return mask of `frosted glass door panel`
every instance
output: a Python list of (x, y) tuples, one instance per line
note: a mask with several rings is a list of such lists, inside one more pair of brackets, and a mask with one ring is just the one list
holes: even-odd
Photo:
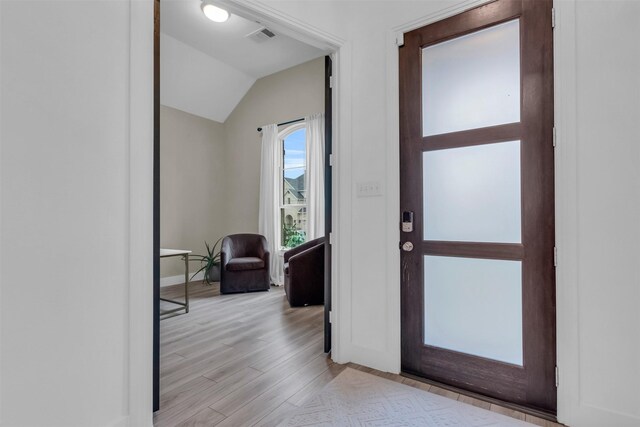
[(521, 243), (520, 141), (508, 142), (423, 152), (423, 168), (424, 240), (508, 243)]
[(431, 256), (424, 256), (424, 320), (425, 344), (522, 366), (523, 358), (522, 329), (522, 308), (521, 261), (509, 261)]
[(422, 49), (422, 62), (423, 136), (427, 136), (516, 122), (520, 122), (520, 51), (519, 20), (509, 22)]

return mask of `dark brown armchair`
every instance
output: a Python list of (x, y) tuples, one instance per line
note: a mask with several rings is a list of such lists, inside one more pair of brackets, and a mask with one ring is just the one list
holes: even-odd
[(270, 255), (265, 237), (257, 234), (236, 234), (227, 236), (222, 240), (221, 257), (221, 273), (220, 290), (221, 294), (270, 290), (270, 280), (269, 269)]
[(288, 251), (284, 255), (285, 290), (289, 303), (291, 307), (313, 305), (320, 305), (324, 304), (324, 265), (325, 237), (312, 240)]

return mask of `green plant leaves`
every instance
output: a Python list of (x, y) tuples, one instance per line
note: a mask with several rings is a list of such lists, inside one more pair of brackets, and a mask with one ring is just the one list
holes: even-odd
[[(207, 271), (214, 266), (219, 266), (221, 259), (221, 255), (218, 246), (222, 242), (222, 237), (217, 240), (213, 246), (210, 246), (205, 240), (205, 244), (207, 255), (194, 254), (190, 255), (190, 261), (197, 261), (201, 263), (201, 268), (197, 272), (192, 275), (191, 280), (199, 273), (203, 271)], [(208, 285), (212, 285), (214, 283), (209, 280), (208, 274), (205, 274), (205, 281)]]

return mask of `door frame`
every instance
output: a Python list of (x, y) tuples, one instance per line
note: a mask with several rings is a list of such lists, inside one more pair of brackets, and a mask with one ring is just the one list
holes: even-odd
[[(554, 30), (554, 116), (556, 132), (555, 169), (555, 211), (557, 256), (559, 261), (556, 270), (556, 352), (558, 372), (557, 403), (557, 421), (569, 425), (589, 419), (602, 419), (597, 411), (580, 399), (579, 366), (579, 329), (577, 320), (578, 304), (578, 286), (577, 255), (578, 241), (576, 224), (578, 216), (576, 209), (577, 186), (576, 175), (577, 171), (578, 133), (575, 109), (577, 95), (575, 83), (576, 73), (576, 0), (554, 1), (556, 24)], [(391, 241), (400, 241), (399, 220), (400, 205), (399, 118), (399, 47), (403, 42), (403, 34), (487, 3), (494, 0), (463, 0), (457, 4), (397, 25), (387, 31), (386, 43), (387, 101), (387, 172), (386, 187), (389, 195), (387, 235)], [(387, 249), (387, 280), (397, 291), (391, 296), (396, 303), (388, 309), (393, 310), (394, 323), (390, 326), (395, 331), (394, 364), (389, 370), (399, 374), (401, 365), (400, 278), (400, 254), (396, 245)]]
[[(280, 33), (328, 52), (323, 69), (330, 72), (334, 84), (329, 95), (325, 94), (325, 102), (328, 98), (332, 103), (324, 109), (332, 113), (327, 123), (332, 129), (331, 135), (326, 136), (329, 143), (328, 148), (346, 149), (340, 142), (340, 136), (344, 130), (350, 130), (350, 123), (342, 123), (337, 115), (339, 95), (347, 91), (340, 84), (339, 76), (343, 73), (338, 71), (341, 57), (345, 56), (344, 41), (332, 35), (285, 18), (279, 13), (257, 2), (237, 0), (219, 0), (218, 3), (229, 11), (263, 24)], [(160, 21), (162, 0), (146, 0), (152, 2), (153, 30), (153, 61), (153, 133), (152, 166), (152, 215), (153, 221), (151, 242), (152, 250), (152, 303), (151, 372), (151, 397), (153, 412), (160, 410), (160, 381), (159, 377), (160, 355), (160, 329), (159, 306), (160, 279), (159, 262), (160, 234), (160, 72)], [(325, 283), (330, 299), (325, 306), (325, 341), (325, 352), (332, 350), (332, 359), (345, 361), (340, 354), (338, 323), (334, 329), (330, 323), (330, 310), (337, 298), (338, 283), (337, 274), (340, 264), (337, 258), (338, 250), (337, 239), (333, 239), (333, 248), (328, 241), (326, 253), (331, 255), (329, 262), (330, 273)], [(332, 225), (334, 235), (338, 236), (337, 215), (340, 204), (340, 172), (326, 162), (326, 171), (331, 173), (330, 190), (328, 194), (331, 199), (328, 208), (332, 210), (326, 219), (326, 224)], [(329, 78), (325, 71), (325, 86), (329, 85)], [(137, 122), (132, 121), (132, 127), (136, 127)], [(328, 64), (332, 64), (331, 70), (327, 69)], [(135, 21), (132, 16), (132, 30)], [(330, 328), (327, 332), (326, 325)]]

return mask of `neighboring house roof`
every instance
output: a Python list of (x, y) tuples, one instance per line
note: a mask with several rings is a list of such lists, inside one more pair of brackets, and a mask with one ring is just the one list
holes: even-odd
[(285, 181), (288, 185), (288, 190), (299, 200), (305, 199), (305, 173), (296, 178), (289, 178), (285, 177)]

